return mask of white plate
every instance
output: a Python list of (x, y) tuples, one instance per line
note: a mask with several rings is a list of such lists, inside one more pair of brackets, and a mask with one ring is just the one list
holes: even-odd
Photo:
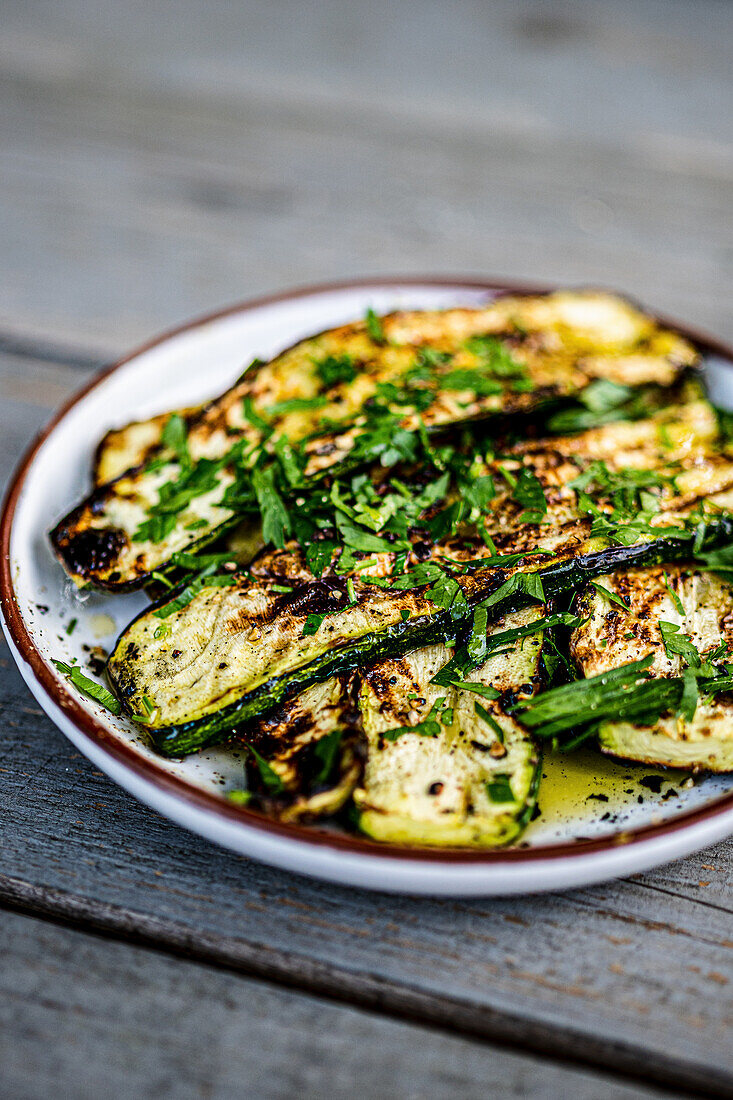
[[(221, 793), (242, 784), (242, 761), (222, 749), (171, 763), (154, 754), (128, 719), (113, 717), (69, 686), (50, 659), (89, 661), (89, 646), (110, 647), (116, 634), (145, 603), (143, 596), (78, 595), (51, 555), (46, 532), (88, 490), (90, 465), (97, 441), (108, 428), (167, 409), (193, 404), (226, 388), (253, 357), (267, 358), (305, 335), (362, 316), (369, 306), (380, 312), (403, 307), (427, 308), (481, 303), (507, 287), (498, 284), (447, 280), (377, 281), (316, 288), (239, 306), (160, 338), (106, 372), (62, 410), (22, 462), (6, 499), (2, 522), (2, 589), (5, 633), (25, 681), (47, 714), (90, 760), (131, 793), (177, 823), (238, 852), (285, 868), (340, 883), (391, 891), (452, 895), (510, 894), (578, 886), (638, 871), (692, 852), (733, 832), (733, 778), (707, 777), (683, 789), (679, 775), (666, 776), (656, 792), (639, 781), (660, 770), (641, 766), (612, 764), (593, 753), (596, 778), (578, 757), (548, 758), (539, 801), (542, 812), (515, 849), (490, 853), (430, 851), (388, 847), (326, 828), (280, 825), (249, 809), (234, 807)], [(733, 352), (705, 340), (714, 397), (733, 407)], [(65, 631), (72, 618), (79, 620), (71, 637)]]

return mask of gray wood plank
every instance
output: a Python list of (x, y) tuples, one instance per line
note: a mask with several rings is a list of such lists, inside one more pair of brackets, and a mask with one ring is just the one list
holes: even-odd
[(731, 77), (726, 51), (733, 20), (728, 4), (595, 4), (461, 5), (391, 5), (385, 18), (361, 5), (272, 5), (252, 0), (237, 15), (221, 2), (203, 14), (186, 4), (174, 32), (160, 3), (136, 12), (78, 1), (67, 5), (39, 4), (31, 15), (24, 5), (5, 19), (0, 58), (0, 182), (4, 196), (0, 228), (7, 270), (0, 288), (0, 321), (16, 330), (120, 349), (176, 321), (244, 296), (306, 281), (382, 271), (484, 271), (564, 282), (593, 281), (622, 287), (653, 305), (730, 335), (733, 264), (730, 113)]
[[(733, 8), (716, 2), (498, 3), (307, 3), (179, 4), (173, 25), (166, 5), (38, 1), (4, 6), (0, 45), (0, 234), (5, 262), (0, 280), (0, 321), (8, 354), (0, 366), (0, 473), (3, 477), (31, 434), (94, 364), (169, 325), (232, 300), (299, 282), (382, 271), (475, 271), (565, 282), (591, 281), (623, 287), (653, 305), (731, 337), (733, 148), (729, 44)], [(387, 1011), (701, 1090), (730, 1090), (731, 844), (623, 883), (547, 898), (466, 904), (382, 898), (310, 883), (217, 851), (138, 806), (87, 765), (52, 729), (7, 664), (0, 685), (1, 894), (9, 903)]]
[(0, 435), (0, 492), (9, 478), (14, 466), (43, 425), (50, 419), (54, 411), (88, 380), (92, 372), (89, 359), (81, 358), (74, 364), (62, 365), (52, 360), (53, 355), (72, 357), (67, 349), (44, 348), (45, 359), (34, 358), (28, 350), (23, 355), (4, 353), (0, 336), (0, 421), (2, 428)]
[[(257, 974), (465, 1031), (651, 1076), (701, 1087), (711, 1080), (731, 1081), (725, 1038), (730, 1026), (732, 843), (626, 883), (545, 898), (463, 903), (381, 898), (306, 882), (217, 850), (158, 818), (112, 785), (59, 736), (30, 697), (5, 651), (0, 666), (0, 783), (3, 847), (0, 857), (0, 898), (29, 910), (62, 917)], [(0, 356), (1, 470), (50, 413), (87, 375), (85, 366), (57, 366), (25, 356)]]
[(480, 1044), (336, 1004), (118, 942), (112, 942), (5, 911), (0, 922), (0, 1057), (3, 1096), (16, 1100), (31, 1100), (50, 1095), (76, 1100), (96, 1100), (102, 1094), (121, 1100), (223, 1100), (230, 1097), (293, 1098), (363, 1098), (460, 1096), (463, 1100), (521, 1097), (545, 1100), (560, 1096), (604, 1100), (674, 1095), (505, 1050), (493, 1044)]
[(733, 1089), (733, 1066), (729, 1042), (731, 1008), (731, 880), (733, 845), (725, 844), (660, 871), (602, 887), (534, 898), (466, 902), (387, 897), (315, 883), (219, 850), (167, 822), (135, 802), (96, 771), (51, 727), (5, 657), (1, 684), (0, 781), (3, 844), (0, 853), (0, 899), (28, 911), (49, 914), (359, 1004), (561, 1057), (575, 1058), (682, 1087)]

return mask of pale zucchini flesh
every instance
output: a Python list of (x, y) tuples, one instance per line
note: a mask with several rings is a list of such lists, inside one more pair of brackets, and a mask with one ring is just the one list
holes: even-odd
[[(682, 657), (666, 653), (659, 625), (660, 621), (677, 625), (696, 647), (703, 658), (723, 642), (733, 646), (733, 593), (728, 580), (693, 567), (668, 565), (630, 571), (599, 578), (599, 582), (628, 606), (622, 607), (594, 588), (586, 591), (579, 601), (578, 612), (588, 619), (572, 633), (571, 652), (584, 676), (593, 676), (650, 655), (654, 658), (649, 671), (653, 677), (679, 676), (683, 668)], [(733, 695), (725, 694), (710, 701), (700, 700), (691, 721), (677, 715), (664, 715), (651, 727), (607, 720), (601, 727), (597, 736), (601, 750), (610, 755), (657, 765), (722, 772), (733, 771)]]
[[(235, 723), (253, 716), (315, 680), (355, 667), (362, 661), (399, 653), (442, 637), (455, 628), (450, 615), (439, 613), (421, 588), (400, 592), (372, 588), (365, 580), (388, 573), (395, 555), (377, 554), (355, 583), (356, 603), (347, 607), (345, 578), (336, 574), (336, 562), (317, 583), (309, 572), (302, 551), (293, 548), (261, 555), (248, 574), (229, 587), (206, 587), (187, 606), (166, 618), (163, 628), (156, 608), (138, 617), (122, 635), (109, 661), (109, 675), (131, 712), (141, 714), (144, 696), (152, 700), (155, 718), (146, 723), (162, 751), (190, 751)], [(430, 561), (473, 561), (479, 565), (456, 580), (470, 608), (487, 597), (516, 572), (539, 573), (547, 596), (583, 585), (591, 575), (642, 564), (686, 557), (691, 536), (682, 539), (674, 529), (700, 498), (714, 501), (733, 486), (733, 462), (710, 447), (714, 416), (708, 404), (700, 401), (666, 416), (662, 434), (658, 417), (632, 425), (613, 425), (566, 441), (561, 439), (517, 448), (516, 457), (503, 456), (504, 468), (530, 466), (544, 487), (548, 513), (542, 525), (522, 523), (519, 506), (504, 493), (491, 501), (482, 520), (501, 554), (523, 553), (531, 555), (508, 569), (479, 564), (494, 553), (477, 534), (449, 538), (429, 548)], [(567, 485), (590, 460), (617, 453), (640, 468), (676, 470), (675, 486), (660, 496), (664, 508), (632, 545), (618, 545), (591, 534), (592, 520), (579, 516), (576, 492)], [(708, 538), (730, 538), (730, 521), (710, 514)], [(309, 613), (327, 614), (314, 635), (302, 635)], [(295, 592), (283, 597), (272, 586), (292, 585)], [(425, 558), (423, 551), (407, 559), (406, 569)], [(546, 556), (530, 556), (539, 548)]]
[[(355, 705), (352, 694), (353, 686), (348, 677), (332, 677), (323, 682), (314, 684), (298, 696), (237, 730), (232, 739), (232, 745), (243, 744), (256, 751), (277, 779), (281, 787), (274, 792), (262, 779), (257, 761), (250, 759), (248, 769), (251, 784), (256, 790), (256, 800), (271, 816), (283, 821), (305, 821), (336, 814), (349, 799), (361, 776), (362, 758)], [(327, 747), (328, 756), (318, 750)]]
[[(160, 621), (153, 610), (142, 614), (121, 636), (106, 666), (110, 681), (130, 713), (144, 715), (145, 698), (154, 711), (145, 726), (159, 750), (176, 756), (223, 738), (232, 726), (263, 712), (313, 682), (385, 656), (400, 655), (416, 647), (454, 636), (457, 626), (449, 611), (438, 610), (422, 589), (391, 593), (355, 581), (356, 604), (346, 607), (343, 588), (333, 588), (327, 596), (321, 582), (308, 584), (286, 604), (266, 586), (242, 579), (232, 587), (207, 589), (166, 620), (171, 632), (160, 637)], [(540, 575), (546, 597), (575, 588), (595, 574), (640, 563), (669, 559), (684, 552), (684, 543), (663, 537), (620, 548), (586, 537), (573, 524), (562, 551), (548, 558), (529, 559), (520, 569)], [(493, 593), (518, 569), (489, 568), (456, 578), (470, 609)], [(302, 635), (312, 607), (328, 613), (314, 635)], [(493, 610), (495, 615), (528, 602), (521, 594)], [(340, 591), (342, 599), (336, 602), (333, 592)]]
[[(111, 429), (104, 435), (95, 452), (92, 467), (92, 480), (95, 487), (101, 486), (119, 477), (127, 471), (144, 463), (147, 457), (160, 445), (162, 432), (171, 415), (171, 412), (164, 412), (143, 420), (132, 421), (119, 428)], [(186, 420), (190, 420), (201, 410), (197, 407), (176, 410), (176, 414)]]
[[(415, 362), (420, 349), (426, 346), (453, 356), (448, 370), (474, 369), (478, 360), (465, 343), (476, 335), (497, 335), (524, 370), (531, 389), (519, 391), (510, 385), (501, 393), (478, 397), (473, 391), (437, 388), (432, 404), (420, 414), (427, 429), (434, 429), (491, 415), (527, 412), (550, 400), (577, 395), (595, 379), (602, 378), (632, 387), (647, 384), (671, 385), (684, 369), (698, 362), (697, 352), (685, 341), (614, 296), (588, 292), (499, 300), (484, 308), (394, 314), (380, 321), (383, 337), (376, 341), (363, 321), (307, 339), (265, 364), (257, 365), (239, 384), (194, 416), (187, 435), (191, 460), (223, 460), (240, 439), (254, 444), (264, 438), (243, 409), (245, 398), (260, 418), (285, 402), (324, 399), (318, 406), (271, 414), (272, 426), (292, 442), (314, 434), (323, 420), (343, 422), (345, 428), (326, 432), (308, 444), (307, 475), (317, 475), (346, 461), (357, 444), (359, 413), (380, 382), (398, 380)], [(52, 533), (53, 547), (70, 576), (78, 583), (120, 589), (143, 585), (151, 572), (165, 566), (175, 553), (212, 539), (236, 514), (222, 498), (236, 478), (228, 459), (216, 473), (213, 487), (193, 498), (177, 518), (175, 528), (154, 542), (135, 535), (157, 503), (162, 487), (181, 478), (184, 469), (174, 456), (163, 453), (163, 465), (133, 469), (97, 490), (59, 523)], [(317, 365), (328, 357), (347, 357), (358, 366), (354, 377), (324, 389)], [(403, 425), (416, 429), (415, 415), (407, 413)]]
[[(470, 674), (470, 682), (496, 689), (501, 697), (490, 700), (461, 687), (440, 687), (430, 682), (451, 657), (453, 650), (441, 644), (425, 647), (401, 658), (385, 660), (359, 675), (359, 702), (367, 745), (367, 754), (362, 783), (353, 794), (359, 828), (374, 839), (392, 843), (445, 847), (498, 847), (516, 840), (534, 809), (540, 755), (530, 735), (505, 712), (506, 702), (531, 695), (539, 684), (541, 641), (540, 634), (520, 639), (494, 655)], [(544, 615), (544, 608), (530, 608), (508, 616), (492, 625), (488, 634), (527, 625)], [(413, 730), (432, 713), (440, 715), (433, 737)], [(495, 726), (482, 717), (478, 704), (490, 717)]]

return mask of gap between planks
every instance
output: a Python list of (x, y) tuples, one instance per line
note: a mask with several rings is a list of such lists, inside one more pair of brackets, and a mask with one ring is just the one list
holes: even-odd
[(60, 345), (52, 341), (39, 340), (33, 337), (26, 337), (9, 332), (0, 330), (0, 354), (25, 359), (92, 372), (99, 370), (107, 364), (115, 362), (119, 356), (112, 353), (93, 354), (80, 348)]
[(0, 873), (0, 908), (24, 913), (50, 921), (232, 971), (349, 1005), (466, 1037), (503, 1044), (511, 1050), (541, 1055), (558, 1063), (606, 1071), (620, 1080), (662, 1086), (688, 1096), (733, 1098), (733, 1075), (674, 1059), (673, 1055), (663, 1058), (638, 1045), (605, 1041), (565, 1027), (556, 1027), (450, 997), (438, 999), (414, 987), (369, 974), (359, 973), (259, 944), (212, 935), (116, 906), (82, 899), (62, 891), (37, 886)]

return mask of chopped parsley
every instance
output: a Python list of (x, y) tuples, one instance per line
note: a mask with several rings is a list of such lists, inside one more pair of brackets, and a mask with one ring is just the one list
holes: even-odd
[(668, 658), (681, 657), (685, 664), (692, 667), (699, 668), (702, 662), (699, 651), (686, 634), (682, 633), (679, 625), (660, 620), (659, 626), (665, 651)]
[(320, 614), (316, 613), (311, 613), (307, 615), (301, 632), (303, 636), (310, 636), (315, 635), (326, 617), (325, 613)]
[(532, 600), (545, 601), (545, 596), (541, 576), (537, 573), (515, 573), (491, 595), (480, 602), (480, 607), (489, 608), (507, 599), (516, 594), (523, 593)]
[(457, 688), (477, 694), (481, 697), (492, 701), (498, 699), (500, 695), (496, 688), (490, 685), (486, 685), (476, 682), (462, 681), (452, 684)]
[(592, 580), (590, 584), (611, 603), (616, 604), (629, 611), (629, 605), (622, 597), (608, 589), (598, 582)]
[(291, 533), (292, 529), (290, 515), (276, 486), (272, 467), (267, 467), (254, 470), (252, 474), (252, 483), (260, 510), (262, 521), (262, 530), (264, 542), (270, 542), (277, 548), (282, 548), (285, 544), (285, 537)]
[(284, 792), (285, 786), (281, 778), (278, 774), (272, 767), (251, 745), (246, 745), (252, 755), (256, 764), (261, 779), (269, 795), (275, 795)]
[(268, 416), (274, 419), (294, 412), (309, 411), (317, 409), (322, 407), (328, 403), (328, 398), (324, 395), (317, 395), (309, 398), (303, 397), (298, 397), (284, 400), (266, 408), (265, 411)]
[(386, 344), (386, 336), (382, 321), (377, 315), (372, 308), (366, 310), (365, 318), (365, 322), (368, 335), (375, 344), (382, 345)]
[(99, 703), (108, 711), (114, 715), (119, 715), (121, 710), (120, 703), (105, 687), (86, 676), (76, 664), (68, 664), (58, 660), (52, 659), (54, 665), (80, 692)]
[(191, 460), (188, 450), (186, 422), (180, 414), (174, 413), (167, 420), (161, 434), (161, 441), (163, 446), (173, 451), (177, 459), (184, 468), (190, 466)]
[(512, 496), (525, 510), (519, 517), (519, 522), (523, 523), (538, 524), (547, 513), (547, 503), (543, 487), (538, 477), (528, 467), (523, 467), (518, 474), (515, 485), (512, 491)]
[(235, 574), (218, 574), (214, 572), (215, 567), (209, 567), (195, 577), (180, 591), (176, 597), (154, 611), (155, 618), (165, 619), (185, 608), (205, 587), (224, 587), (236, 584), (239, 580)]
[(318, 787), (327, 781), (332, 773), (344, 732), (338, 727), (316, 742), (313, 748), (313, 752), (316, 759), (320, 764), (320, 769), (314, 776), (312, 783), (313, 787)]
[(445, 708), (446, 700), (444, 696), (434, 702), (425, 719), (412, 726), (406, 726), (393, 728), (386, 731), (381, 735), (383, 739), (392, 743), (405, 734), (411, 733), (427, 737), (438, 737), (441, 730), (441, 723), (437, 714)]
[(474, 702), (474, 708), (475, 712), (492, 730), (495, 734), (498, 740), (502, 745), (504, 742), (504, 733), (501, 727), (497, 721), (483, 705), (478, 702)]
[(352, 357), (347, 354), (336, 356), (329, 355), (321, 359), (313, 359), (318, 378), (327, 390), (339, 384), (352, 382), (356, 377), (356, 368)]
[(683, 617), (685, 617), (685, 613), (684, 606), (679, 596), (671, 586), (666, 572), (663, 576), (663, 584), (670, 597), (677, 612)]
[(490, 800), (495, 803), (504, 803), (515, 802), (516, 800), (511, 787), (510, 776), (506, 774), (496, 774), (491, 780), (487, 781), (486, 786), (487, 793)]

